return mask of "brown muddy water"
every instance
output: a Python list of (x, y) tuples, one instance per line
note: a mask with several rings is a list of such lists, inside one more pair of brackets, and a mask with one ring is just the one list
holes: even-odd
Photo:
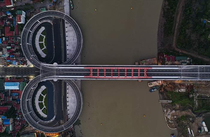
[[(84, 38), (84, 45), (82, 55), (82, 64), (134, 64), (134, 61), (157, 56), (157, 35), (159, 16), (162, 4), (162, 0), (74, 0), (75, 9), (71, 12), (71, 16), (77, 21), (81, 28)], [(158, 101), (158, 93), (149, 93), (149, 89), (147, 86), (147, 82), (127, 81), (82, 81), (82, 89), (84, 101), (83, 110), (80, 117), (81, 123), (80, 128), (77, 132), (77, 137), (133, 137), (169, 137), (171, 132), (167, 127), (164, 119), (162, 109)]]

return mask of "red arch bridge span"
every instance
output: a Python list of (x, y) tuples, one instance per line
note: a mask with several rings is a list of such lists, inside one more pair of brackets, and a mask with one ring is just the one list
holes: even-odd
[(153, 65), (149, 66), (139, 65), (76, 65), (72, 66), (68, 65), (60, 65), (56, 66), (48, 65), (43, 65), (41, 68), (41, 74), (46, 73), (45, 71), (46, 69), (48, 74), (47, 76), (51, 78), (58, 79), (67, 79), (88, 80), (179, 80), (177, 79), (184, 80), (210, 80), (210, 66), (202, 65), (192, 65), (186, 66), (170, 65), (172, 66), (164, 65)]

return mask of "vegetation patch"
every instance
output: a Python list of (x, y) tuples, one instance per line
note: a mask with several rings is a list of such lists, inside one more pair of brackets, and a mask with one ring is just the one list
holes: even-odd
[(46, 35), (46, 31), (43, 31), (42, 33), (45, 37)]
[(43, 113), (47, 115), (47, 109), (45, 107), (42, 111)]
[(210, 1), (208, 0), (203, 0), (197, 1), (191, 0), (187, 0), (185, 6), (183, 14), (183, 18), (180, 27), (179, 34), (177, 40), (177, 47), (181, 49), (187, 49), (199, 54), (202, 55), (210, 57), (210, 42), (209, 38), (210, 34), (210, 27), (209, 23), (210, 19), (210, 10), (209, 12), (210, 5)]
[(81, 120), (79, 119), (74, 123), (74, 127), (76, 124), (77, 126), (81, 125)]
[(167, 36), (169, 36), (173, 34), (173, 30), (175, 15), (176, 10), (179, 0), (165, 0), (164, 5), (163, 12), (163, 16), (165, 20), (164, 27), (164, 34)]
[(46, 54), (47, 54), (47, 50), (46, 45), (47, 45), (46, 38), (46, 31), (44, 30), (41, 34), (39, 38), (39, 45), (41, 50)]
[(189, 106), (193, 107), (194, 103), (193, 98), (189, 98), (189, 94), (185, 92), (184, 93), (174, 92), (166, 92), (166, 93), (170, 100), (171, 99), (172, 100), (172, 104), (176, 105), (174, 104), (176, 104), (180, 105), (184, 107)]
[(42, 35), (40, 35), (39, 40), (39, 42), (42, 42), (44, 38)]
[(47, 87), (46, 89), (42, 91), (42, 94), (45, 95), (47, 94)]
[(39, 101), (42, 101), (43, 100), (43, 96), (41, 95), (40, 94)]
[(184, 137), (188, 136), (188, 129), (187, 128), (189, 127), (190, 123), (192, 123), (194, 119), (195, 118), (190, 117), (192, 116), (186, 115), (182, 115), (184, 116), (179, 117), (177, 120), (179, 135), (179, 136), (183, 136)]
[[(39, 106), (43, 113), (47, 115), (47, 88), (42, 91), (42, 95), (39, 96), (39, 100), (40, 102), (39, 102)], [(43, 108), (44, 108), (44, 109)], [(43, 109), (43, 110), (42, 109)]]
[(198, 106), (196, 110), (195, 111), (195, 112), (200, 113), (205, 112), (209, 112), (210, 111), (210, 107), (209, 103), (210, 105), (210, 100), (208, 99), (201, 99), (199, 100), (198, 101)]
[(47, 53), (47, 49), (46, 48), (42, 50), (46, 55)]
[(40, 102), (39, 105), (39, 106), (41, 110), (44, 106), (42, 102)]

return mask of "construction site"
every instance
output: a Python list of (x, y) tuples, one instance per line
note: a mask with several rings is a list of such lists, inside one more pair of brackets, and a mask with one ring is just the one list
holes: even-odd
[[(159, 92), (159, 101), (162, 107), (164, 115), (165, 120), (167, 124), (168, 128), (178, 131), (178, 136), (182, 137), (188, 136), (192, 137), (197, 136), (203, 136), (201, 137), (209, 136), (210, 122), (210, 117), (209, 113), (210, 109), (209, 102), (210, 104), (210, 82), (206, 81), (187, 81), (179, 80), (175, 81), (159, 80), (157, 81), (152, 81), (148, 82), (149, 92)], [(151, 59), (146, 59), (135, 62), (135, 65), (158, 65), (158, 62), (156, 58), (149, 58)]]
[(208, 114), (210, 110), (210, 105), (209, 107), (210, 99), (210, 82), (203, 82), (197, 81), (199, 82), (191, 81), (182, 81), (178, 80), (180, 81), (156, 81), (148, 82), (148, 87), (150, 87), (150, 92), (153, 92), (152, 89), (156, 89), (156, 91), (159, 91), (159, 102), (161, 103), (163, 110), (165, 119), (167, 123), (167, 126), (171, 129), (177, 129), (180, 136), (184, 136), (188, 135), (192, 136), (209, 135), (209, 118)]

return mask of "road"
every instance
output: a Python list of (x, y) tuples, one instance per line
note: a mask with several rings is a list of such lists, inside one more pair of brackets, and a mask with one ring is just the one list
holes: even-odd
[(71, 127), (75, 122), (78, 118), (81, 112), (82, 108), (83, 100), (82, 102), (82, 97), (81, 93), (79, 89), (75, 83), (71, 81), (64, 81), (67, 83), (73, 88), (75, 96), (76, 96), (76, 109), (74, 113), (73, 117), (64, 123), (59, 123), (62, 118), (62, 113), (59, 112), (62, 111), (62, 107), (59, 103), (58, 101), (62, 102), (61, 101), (62, 96), (59, 96), (62, 92), (59, 91), (60, 86), (55, 84), (54, 87), (58, 86), (56, 87), (59, 89), (55, 89), (54, 97), (55, 96), (57, 96), (55, 100), (56, 106), (54, 106), (54, 108), (56, 107), (56, 111), (55, 115), (52, 119), (44, 120), (43, 120), (37, 116), (33, 108), (32, 102), (34, 93), (37, 86), (40, 81), (45, 81), (49, 79), (47, 76), (48, 75), (43, 76), (44, 79), (39, 75), (31, 81), (28, 84), (25, 88), (25, 89), (21, 97), (21, 99), (20, 104), (22, 113), (26, 121), (33, 127), (41, 131), (53, 133), (56, 132), (61, 132)]
[(47, 65), (42, 67), (45, 68), (50, 72), (52, 71), (52, 74), (48, 73), (48, 76), (53, 79), (62, 79), (91, 80), (198, 80), (196, 81), (205, 80), (210, 80), (210, 66), (202, 65), (194, 65), (188, 66), (174, 65), (166, 66), (168, 65), (163, 66), (155, 65), (150, 66), (132, 65), (94, 65), (96, 66), (88, 65), (81, 65), (73, 66), (63, 65), (59, 66), (57, 66)]
[(0, 67), (0, 77), (11, 76), (15, 76), (15, 77), (19, 76), (23, 77), (21, 76), (35, 76), (39, 75), (40, 71), (40, 70), (34, 67)]
[[(40, 69), (43, 66), (40, 66), (41, 63), (38, 58), (33, 48), (33, 36), (35, 31), (38, 26), (40, 26), (43, 20), (49, 20), (49, 16), (50, 17), (61, 19), (67, 21), (73, 28), (76, 34), (77, 44), (76, 49), (73, 56), (65, 61), (64, 63), (66, 64), (70, 64), (74, 63), (80, 54), (81, 52), (83, 41), (83, 39), (81, 31), (77, 23), (69, 16), (61, 12), (57, 11), (46, 11), (48, 12), (43, 12), (39, 13), (31, 18), (30, 19), (25, 25), (21, 35), (21, 46), (24, 56), (36, 67)], [(59, 43), (60, 39), (58, 42), (55, 43)], [(55, 31), (56, 32), (59, 30)]]

